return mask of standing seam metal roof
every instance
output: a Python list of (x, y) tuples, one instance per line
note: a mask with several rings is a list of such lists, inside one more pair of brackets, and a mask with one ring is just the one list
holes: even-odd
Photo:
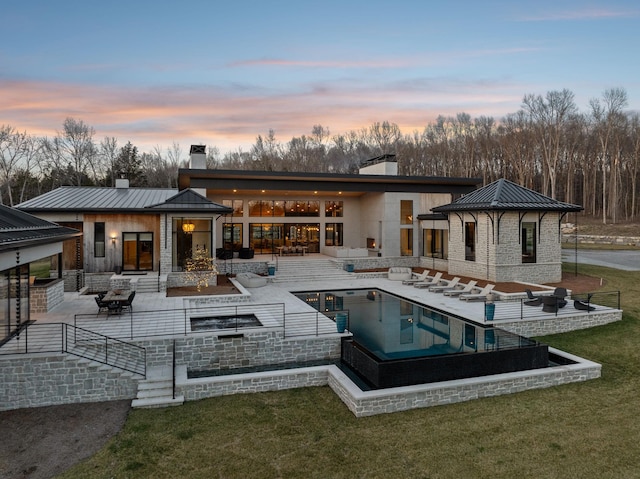
[(432, 212), (445, 212), (491, 210), (564, 211), (582, 211), (582, 206), (561, 202), (527, 188), (523, 187), (505, 179), (501, 179), (470, 193), (447, 205), (432, 208)]

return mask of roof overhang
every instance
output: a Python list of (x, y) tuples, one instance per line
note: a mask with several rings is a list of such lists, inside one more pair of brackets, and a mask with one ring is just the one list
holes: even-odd
[(179, 188), (203, 188), (215, 194), (257, 194), (272, 191), (284, 196), (293, 196), (297, 194), (316, 194), (322, 196), (359, 196), (369, 193), (402, 192), (411, 193), (442, 193), (465, 194), (475, 189), (483, 181), (478, 178), (458, 178), (343, 174), (239, 171), (231, 170), (210, 170), (180, 169), (179, 174)]

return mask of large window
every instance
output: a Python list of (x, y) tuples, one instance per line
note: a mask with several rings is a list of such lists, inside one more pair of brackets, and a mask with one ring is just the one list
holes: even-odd
[(413, 224), (413, 200), (401, 200), (401, 209), (400, 213), (401, 217), (401, 225), (409, 225)]
[(242, 248), (243, 240), (243, 223), (223, 223), (223, 248), (229, 250), (238, 251)]
[(94, 257), (105, 257), (105, 222), (95, 222), (94, 225)]
[(466, 222), (465, 225), (465, 261), (476, 261), (476, 226), (475, 222)]
[(223, 200), (223, 205), (229, 207), (233, 209), (233, 216), (243, 216), (244, 211), (243, 208), (244, 203), (243, 200), (239, 199), (235, 199), (231, 200)]
[(302, 217), (315, 217), (320, 216), (320, 201), (292, 200), (278, 200), (274, 201), (268, 200), (253, 200), (248, 202), (249, 214), (250, 217)]
[(325, 217), (343, 217), (343, 201), (325, 201)]
[(343, 246), (343, 223), (327, 223), (325, 226), (325, 246)]
[(212, 241), (212, 220), (207, 218), (174, 218), (172, 222), (172, 236), (173, 240), (172, 259), (172, 267), (174, 271), (180, 271), (184, 270), (186, 264), (186, 260), (192, 257), (193, 253), (198, 249), (205, 249), (212, 255), (211, 247)]
[(536, 223), (532, 222), (522, 222), (522, 236), (521, 240), (522, 252), (522, 263), (536, 263)]
[(424, 229), (424, 255), (433, 258), (448, 259), (448, 231), (440, 229)]
[(401, 256), (413, 256), (413, 228), (405, 228), (400, 230), (401, 236), (400, 234), (401, 242)]

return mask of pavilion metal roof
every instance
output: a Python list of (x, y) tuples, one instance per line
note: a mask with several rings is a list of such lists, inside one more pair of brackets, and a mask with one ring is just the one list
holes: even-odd
[(0, 251), (39, 244), (45, 244), (62, 241), (81, 235), (80, 231), (70, 228), (61, 226), (4, 205), (0, 205)]
[(439, 213), (473, 211), (553, 211), (570, 212), (581, 211), (583, 207), (573, 204), (561, 202), (505, 179), (500, 179), (488, 185), (465, 195), (450, 204), (432, 208), (433, 212)]
[(124, 212), (149, 213), (188, 211), (198, 210), (223, 213), (231, 212), (231, 209), (210, 201), (206, 198), (188, 189), (181, 191), (169, 188), (158, 189), (148, 188), (120, 188), (63, 186), (17, 205), (20, 210), (31, 212)]

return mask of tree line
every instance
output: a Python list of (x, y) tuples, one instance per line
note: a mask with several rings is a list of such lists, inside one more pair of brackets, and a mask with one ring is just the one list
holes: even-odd
[[(522, 99), (521, 108), (497, 121), (492, 117), (481, 116), (474, 118), (464, 112), (454, 116), (440, 116), (421, 131), (403, 134), (397, 124), (386, 121), (342, 134), (331, 135), (328, 127), (314, 125), (311, 133), (280, 143), (272, 129), (265, 135), (258, 135), (253, 145), (245, 152), (242, 148), (223, 154), (214, 146), (208, 146), (206, 167), (216, 169), (340, 173), (355, 173), (362, 161), (384, 154), (396, 154), (399, 175), (462, 177), (480, 177), (485, 185), (502, 177), (555, 198), (584, 206), (586, 215), (601, 217), (604, 223), (635, 219), (639, 212), (637, 189), (640, 160), (640, 114), (626, 111), (628, 93), (622, 88), (612, 88), (590, 101), (586, 112), (580, 112), (570, 89), (550, 91), (543, 95), (526, 94)], [(63, 185), (113, 186), (118, 175), (127, 175), (132, 186), (161, 187), (177, 187), (177, 171), (189, 161), (178, 143), (164, 149), (158, 146), (142, 154), (130, 141), (121, 146), (115, 137), (106, 137), (97, 142), (94, 129), (80, 120), (67, 117), (61, 130), (52, 138), (35, 137), (7, 125), (0, 126), (0, 200), (5, 204), (13, 205)]]

